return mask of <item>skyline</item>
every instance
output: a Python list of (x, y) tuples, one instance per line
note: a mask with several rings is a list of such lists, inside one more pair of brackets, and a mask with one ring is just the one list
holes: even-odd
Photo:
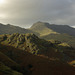
[(29, 26), (33, 25), (33, 23), (40, 21), (47, 22), (51, 24), (56, 24), (75, 26), (75, 20), (74, 22), (75, 18), (75, 0), (29, 0), (31, 1), (27, 0), (0, 0), (0, 23), (9, 24), (16, 25), (22, 27), (31, 27)]

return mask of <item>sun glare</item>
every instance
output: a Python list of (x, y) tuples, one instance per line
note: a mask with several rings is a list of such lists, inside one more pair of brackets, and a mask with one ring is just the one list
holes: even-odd
[(6, 14), (1, 14), (0, 12), (0, 19), (3, 19), (7, 17)]
[(0, 4), (4, 4), (5, 2), (5, 0), (0, 0)]

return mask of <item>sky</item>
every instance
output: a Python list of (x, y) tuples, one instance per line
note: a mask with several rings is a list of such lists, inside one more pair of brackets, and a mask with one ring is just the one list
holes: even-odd
[(34, 25), (32, 24), (39, 21), (46, 22), (47, 22), (51, 24), (56, 24), (63, 25), (67, 24), (65, 25), (75, 26), (75, 0), (0, 0), (0, 23), (9, 24), (11, 24), (26, 28), (32, 26), (30, 25)]

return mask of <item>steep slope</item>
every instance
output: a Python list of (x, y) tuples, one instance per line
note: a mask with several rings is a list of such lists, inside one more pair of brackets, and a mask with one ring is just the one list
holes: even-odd
[[(7, 50), (5, 46), (1, 47), (2, 46), (0, 43), (1, 46), (0, 47), (0, 51), (3, 51), (1, 52), (0, 53), (0, 75), (20, 75), (27, 74), (29, 72), (26, 73), (25, 67), (23, 67), (15, 61), (14, 61), (12, 57), (11, 59), (12, 56), (10, 52), (10, 48), (9, 51)], [(8, 51), (7, 52), (9, 53), (4, 54), (4, 52)], [(11, 56), (8, 56), (9, 55)]]
[(56, 34), (58, 33), (54, 31), (46, 26), (47, 25), (51, 25), (49, 23), (39, 22), (35, 23), (34, 23), (30, 29), (31, 30), (35, 32), (39, 33), (39, 36), (44, 36), (50, 34)]
[[(59, 41), (58, 41), (54, 43), (50, 42), (52, 41), (47, 41), (43, 39), (38, 38), (36, 35), (32, 34), (22, 34), (14, 33), (16, 34), (6, 35), (2, 35), (0, 36), (0, 40), (1, 44), (13, 46), (13, 47), (18, 48), (25, 51), (29, 52), (36, 55), (44, 55), (51, 58), (58, 59), (65, 61), (67, 61), (74, 60), (75, 58), (74, 59), (75, 55), (73, 54), (75, 51), (75, 49), (73, 48), (69, 45), (65, 43), (63, 43)], [(12, 54), (11, 50), (10, 53)], [(70, 55), (71, 53), (71, 57)]]
[(46, 25), (46, 26), (56, 32), (61, 33), (65, 33), (70, 35), (75, 36), (75, 28), (73, 28), (67, 25), (61, 25), (49, 24), (51, 25)]
[(70, 45), (75, 48), (75, 37), (71, 36), (67, 34), (49, 34), (49, 35), (41, 37), (42, 38), (46, 40), (59, 40), (59, 41), (68, 43)]
[[(7, 56), (0, 52), (0, 62), (1, 62), (10, 67), (15, 66), (15, 67), (20, 65), (18, 64), (11, 59)], [(12, 64), (12, 65), (11, 66), (11, 64)]]
[[(0, 43), (0, 46), (1, 50), (0, 51), (12, 59), (22, 66), (27, 68), (26, 69), (30, 68), (28, 69), (31, 71), (27, 71), (30, 73), (28, 74), (23, 74), (26, 75), (66, 75), (66, 74), (70, 75), (74, 75), (75, 73), (75, 68), (71, 66), (66, 63), (59, 60), (49, 60), (49, 58), (42, 57), (40, 56), (36, 56), (29, 53), (25, 51), (21, 50), (18, 49), (10, 46), (1, 45)], [(12, 58), (11, 56), (11, 52), (10, 54), (9, 51), (13, 52), (12, 53)], [(9, 55), (7, 54), (9, 53), (9, 54)]]
[(50, 40), (53, 39), (54, 40), (58, 40), (62, 42), (65, 42), (69, 44), (73, 47), (75, 47), (75, 28), (73, 28), (67, 25), (59, 25), (51, 24), (43, 22), (38, 22), (34, 24), (33, 25), (30, 29), (31, 30), (35, 32), (39, 33), (39, 37), (46, 40)]
[[(26, 54), (22, 50), (16, 49), (17, 48), (11, 47), (11, 46), (5, 46), (5, 45), (2, 45), (0, 44), (0, 75), (30, 75), (31, 74), (30, 68), (27, 68), (28, 67), (28, 65), (27, 66), (23, 66), (20, 64), (20, 62), (22, 58), (21, 59), (18, 59), (19, 58), (19, 56), (22, 56), (21, 54)], [(22, 61), (21, 63), (23, 63)], [(21, 53), (21, 54), (20, 54)]]
[(75, 36), (75, 28), (73, 28), (67, 25), (59, 25), (51, 24), (43, 22), (36, 22), (38, 23), (34, 23), (30, 29), (31, 30), (35, 32), (39, 33), (40, 36), (44, 36), (49, 34), (53, 34), (64, 33), (74, 36)]
[(16, 26), (11, 25), (9, 24), (5, 25), (0, 23), (0, 34), (6, 34), (19, 33), (32, 33), (32, 31), (26, 29)]

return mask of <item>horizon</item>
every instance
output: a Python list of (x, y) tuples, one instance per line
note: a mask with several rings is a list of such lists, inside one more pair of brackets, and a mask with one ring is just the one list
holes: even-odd
[(40, 1), (36, 0), (30, 0), (32, 1), (26, 0), (0, 0), (0, 22), (3, 23), (7, 24), (8, 22), (8, 24), (17, 25), (21, 27), (27, 28), (29, 27), (34, 23), (40, 20), (40, 21), (47, 22), (53, 24), (62, 25), (62, 24), (66, 25), (73, 26), (75, 27), (75, 20), (74, 22), (75, 18), (75, 1), (73, 0), (55, 0), (57, 1), (53, 0), (45, 0), (47, 1), (43, 0)]
[[(25, 27), (24, 27), (20, 25), (10, 24), (8, 25), (16, 26), (27, 29), (31, 27), (32, 25), (33, 27), (34, 22), (31, 26), (30, 24), (29, 27), (25, 25)], [(9, 24), (7, 23), (0, 23), (0, 24), (7, 25)], [(67, 25), (73, 28), (75, 28), (75, 26), (73, 26)], [(58, 25), (60, 24), (52, 24), (54, 25)], [(44, 23), (48, 23), (49, 22), (42, 22)], [(65, 25), (63, 24), (62, 24), (61, 25)], [(40, 20), (40, 22), (41, 22), (41, 21)], [(36, 23), (37, 23), (37, 22), (36, 21)], [(51, 23), (49, 23), (49, 24), (50, 24)]]

